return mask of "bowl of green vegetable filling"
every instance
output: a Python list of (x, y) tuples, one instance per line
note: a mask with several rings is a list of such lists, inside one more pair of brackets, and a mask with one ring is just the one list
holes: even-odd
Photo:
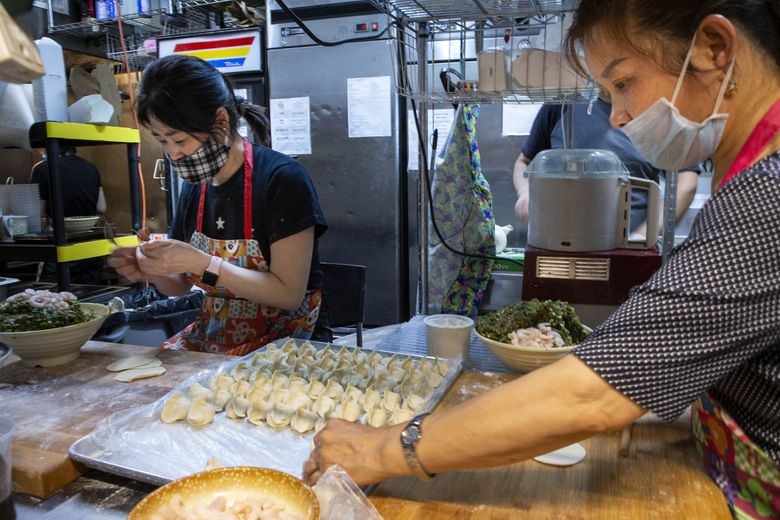
[(16, 355), (20, 357), (23, 365), (30, 367), (40, 366), (51, 367), (67, 363), (76, 359), (79, 355), (81, 348), (98, 329), (110, 312), (107, 306), (99, 304), (78, 302), (73, 294), (67, 292), (57, 293), (29, 290), (12, 296), (0, 303), (0, 342), (9, 345)]
[(475, 327), (476, 335), (494, 355), (511, 368), (521, 372), (529, 372), (535, 369), (555, 362), (567, 355), (586, 337), (592, 332), (590, 328), (582, 324), (572, 306), (566, 302), (551, 300), (542, 301), (534, 299), (506, 306), (479, 319)]

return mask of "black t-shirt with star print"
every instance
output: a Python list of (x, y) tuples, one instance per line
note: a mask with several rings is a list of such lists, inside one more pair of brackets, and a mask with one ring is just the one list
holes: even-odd
[[(327, 224), (319, 204), (316, 192), (308, 173), (300, 163), (287, 156), (260, 145), (252, 144), (253, 156), (252, 212), (253, 238), (258, 241), (262, 253), (267, 262), (272, 265), (270, 245), (274, 242), (295, 234), (311, 227), (315, 226), (315, 241), (307, 289), (322, 288), (323, 275), (319, 265), (318, 239), (327, 230)], [(208, 183), (203, 218), (203, 233), (210, 238), (223, 240), (244, 238), (244, 166), (225, 183), (217, 186)], [(184, 182), (177, 203), (177, 211), (171, 227), (171, 238), (188, 242), (196, 228), (198, 207), (201, 185)]]

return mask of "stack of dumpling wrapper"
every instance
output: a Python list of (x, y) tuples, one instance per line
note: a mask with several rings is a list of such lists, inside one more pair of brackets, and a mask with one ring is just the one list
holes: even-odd
[(330, 346), (319, 349), (307, 341), (299, 347), (293, 339), (280, 347), (273, 343), (257, 353), (247, 362), (240, 362), (228, 372), (219, 372), (212, 379), (208, 388), (197, 383), (191, 385), (187, 392), (177, 391), (172, 394), (161, 411), (161, 419), (165, 424), (183, 420), (196, 427), (209, 424), (217, 413), (225, 413), (232, 419), (245, 420), (258, 425), (266, 424), (277, 430), (289, 427), (301, 434), (320, 430), (328, 419), (337, 418), (369, 424), (376, 427), (406, 422), (424, 410), (436, 388), (442, 385), (451, 368), (449, 361), (424, 358), (420, 359), (343, 347), (339, 351)]

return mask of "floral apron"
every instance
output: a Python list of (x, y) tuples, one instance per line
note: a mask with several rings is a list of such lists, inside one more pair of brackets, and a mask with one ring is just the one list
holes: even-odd
[[(706, 393), (696, 401), (692, 417), (692, 426), (698, 449), (703, 458), (705, 467), (710, 476), (717, 484), (726, 497), (734, 517), (740, 520), (780, 518), (780, 468), (769, 455), (752, 441), (710, 393)], [(780, 129), (780, 98), (766, 113), (753, 131), (721, 182), (720, 187), (751, 164)]]
[[(276, 339), (288, 336), (309, 339), (317, 321), (321, 300), (321, 289), (307, 290), (299, 308), (294, 311), (285, 311), (238, 297), (226, 289), (202, 284), (200, 275), (189, 273), (188, 280), (205, 291), (204, 301), (195, 322), (162, 344), (162, 348), (182, 350), (193, 350), (239, 356), (244, 355)], [(210, 238), (203, 234), (202, 227), (207, 187), (202, 184), (199, 202), (196, 229), (189, 241), (192, 246), (209, 254), (220, 257), (224, 261), (243, 268), (265, 272), (269, 270), (268, 264), (262, 254), (258, 241), (252, 238), (252, 196), (253, 158), (250, 143), (244, 139), (244, 239), (219, 240)]]
[(703, 459), (706, 471), (719, 487), (726, 497), (733, 514), (739, 520), (780, 518), (780, 469), (768, 455), (752, 441), (712, 396), (708, 392), (696, 401), (692, 417), (693, 430), (699, 452)]

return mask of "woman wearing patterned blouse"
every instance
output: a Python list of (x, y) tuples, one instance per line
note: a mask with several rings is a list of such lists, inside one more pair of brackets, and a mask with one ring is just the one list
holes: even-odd
[[(315, 448), (303, 470), (312, 481), (329, 465), (339, 463), (361, 484), (389, 477), (509, 464), (541, 454), (604, 431), (627, 426), (649, 411), (672, 421), (693, 404), (694, 434), (709, 473), (723, 490), (736, 517), (768, 518), (780, 514), (780, 183), (780, 0), (581, 0), (566, 43), (575, 65), (583, 66), (612, 97), (611, 123), (627, 132), (646, 158), (656, 167), (668, 170), (714, 158), (713, 194), (699, 214), (687, 240), (673, 251), (667, 263), (646, 283), (634, 289), (629, 299), (570, 356), (453, 408), (424, 418), (410, 441), (406, 424), (381, 430), (334, 420), (315, 438)], [(584, 64), (575, 56), (582, 48)], [(398, 437), (407, 429), (403, 445)]]

